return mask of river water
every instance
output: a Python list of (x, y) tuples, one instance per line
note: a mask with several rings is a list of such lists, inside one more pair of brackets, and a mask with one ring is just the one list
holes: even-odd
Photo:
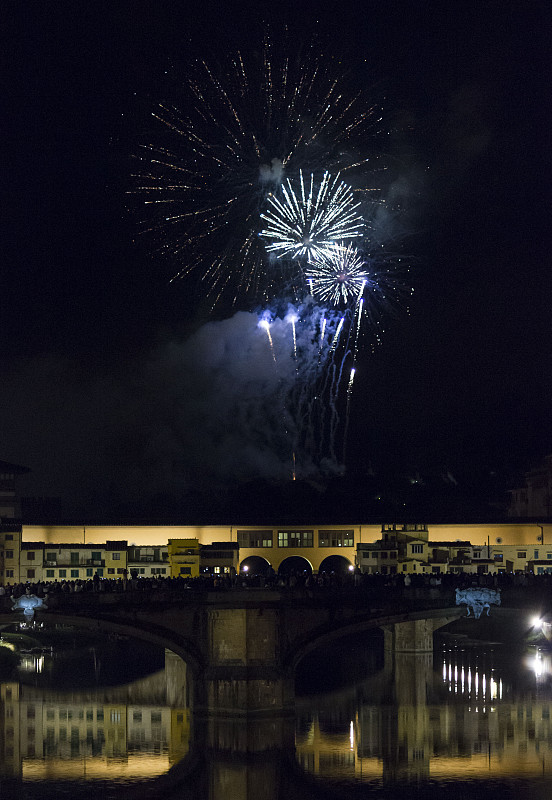
[[(453, 637), (436, 640), (434, 654), (389, 656), (377, 635), (343, 643), (338, 651), (314, 654), (298, 671), (295, 721), (195, 722), (187, 703), (185, 665), (171, 653), (142, 654), (138, 643), (125, 643), (109, 648), (84, 647), (78, 667), (74, 657), (70, 680), (58, 654), (47, 650), (25, 653), (19, 671), (0, 682), (0, 798), (61, 798), (96, 797), (193, 798), (197, 800), (262, 800), (293, 799), (433, 797), (444, 789), (451, 798), (549, 798), (552, 794), (552, 651), (540, 646), (514, 648)], [(122, 683), (125, 662), (146, 663), (153, 673)], [(159, 656), (166, 668), (157, 669)]]

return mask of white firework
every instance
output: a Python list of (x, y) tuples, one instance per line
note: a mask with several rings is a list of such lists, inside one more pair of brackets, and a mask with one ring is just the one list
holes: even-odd
[(364, 269), (364, 262), (355, 247), (350, 243), (346, 246), (342, 243), (332, 243), (322, 251), (313, 253), (306, 271), (306, 276), (313, 295), (325, 302), (329, 302), (334, 305), (345, 304), (358, 299), (361, 295), (368, 280), (368, 275)]
[(266, 224), (260, 235), (268, 241), (266, 248), (268, 252), (277, 254), (277, 258), (288, 257), (296, 259), (306, 256), (311, 259), (324, 253), (337, 241), (354, 239), (362, 235), (364, 224), (363, 218), (359, 211), (360, 202), (355, 203), (352, 188), (340, 180), (339, 174), (334, 177), (326, 171), (318, 184), (312, 173), (308, 182), (304, 180), (301, 170), (297, 189), (289, 178), (281, 187), (281, 197), (271, 194), (267, 197), (270, 207), (267, 212), (260, 215)]

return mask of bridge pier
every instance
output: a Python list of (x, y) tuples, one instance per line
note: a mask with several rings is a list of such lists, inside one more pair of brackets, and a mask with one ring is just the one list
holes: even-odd
[(294, 705), (293, 677), (284, 675), (279, 660), (280, 639), (279, 634), (280, 616), (277, 608), (234, 607), (207, 610), (207, 642), (208, 664), (199, 681), (201, 690), (196, 697), (196, 709), (208, 715), (238, 716), (251, 715), (278, 715), (293, 713)]
[(453, 617), (446, 617), (409, 620), (381, 626), (384, 632), (384, 650), (396, 653), (421, 653), (433, 651), (433, 632), (447, 624), (459, 615)]
[(281, 776), (286, 757), (293, 760), (295, 728), (294, 719), (289, 716), (285, 718), (263, 717), (248, 720), (246, 726), (242, 719), (213, 717), (199, 724), (196, 731), (206, 756), (209, 776), (209, 800), (227, 800), (234, 797), (246, 800), (276, 800), (280, 796)]

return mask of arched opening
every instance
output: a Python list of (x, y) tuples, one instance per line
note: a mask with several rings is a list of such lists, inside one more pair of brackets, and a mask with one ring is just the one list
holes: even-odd
[(342, 578), (353, 574), (354, 568), (353, 564), (346, 558), (340, 555), (330, 555), (321, 562), (319, 569), (319, 574), (324, 573), (329, 574), (333, 573)]
[(267, 577), (273, 574), (273, 569), (269, 562), (265, 559), (259, 556), (249, 556), (242, 561), (240, 567), (240, 574), (252, 577), (260, 575)]
[(282, 561), (278, 570), (278, 575), (286, 577), (293, 575), (300, 577), (306, 577), (312, 574), (312, 566), (306, 558), (298, 556), (290, 556)]

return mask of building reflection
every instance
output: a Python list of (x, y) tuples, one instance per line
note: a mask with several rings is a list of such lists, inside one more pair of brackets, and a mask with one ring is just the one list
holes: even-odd
[[(64, 780), (124, 778), (128, 776), (135, 780), (150, 779), (163, 774), (187, 755), (190, 745), (190, 710), (186, 703), (185, 692), (181, 691), (185, 670), (185, 664), (172, 654), (168, 654), (164, 671), (127, 686), (101, 690), (54, 692), (14, 682), (0, 683), (0, 778), (13, 778), (25, 780)], [(34, 664), (35, 672), (44, 669), (44, 655), (28, 655), (23, 666), (28, 673)]]
[[(365, 783), (377, 786), (441, 781), (552, 777), (552, 653), (534, 650), (516, 664), (488, 649), (448, 648), (434, 655), (386, 654), (383, 669), (357, 685), (332, 694), (299, 700), (294, 738), (293, 719), (208, 717), (193, 724), (186, 696), (186, 666), (173, 654), (167, 654), (165, 670), (128, 686), (65, 692), (11, 682), (0, 683), (0, 777), (22, 781), (99, 780), (130, 783), (168, 778), (179, 762), (197, 790), (196, 796), (213, 800), (245, 800), (250, 797), (267, 800), (281, 796), (304, 796), (305, 778), (352, 784)], [(26, 670), (48, 668), (48, 654), (29, 655)], [(200, 768), (193, 774), (194, 754), (200, 753)], [(294, 758), (302, 769), (295, 771), (288, 769)]]
[(524, 660), (525, 682), (515, 686), (496, 664), (496, 653), (466, 649), (447, 649), (436, 662), (432, 655), (390, 655), (383, 670), (350, 692), (333, 695), (301, 712), (296, 735), (296, 758), (305, 771), (319, 778), (331, 777), (348, 782), (364, 781), (384, 785), (440, 780), (505, 778), (552, 775), (552, 726), (550, 720), (552, 701), (552, 654), (536, 651)]

